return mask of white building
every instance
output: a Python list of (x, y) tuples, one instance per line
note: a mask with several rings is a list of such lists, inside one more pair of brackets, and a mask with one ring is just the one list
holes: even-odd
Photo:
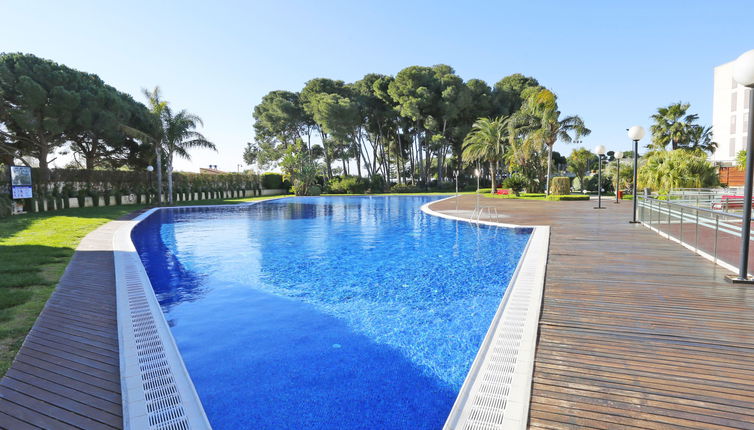
[(748, 126), (749, 96), (749, 90), (739, 84), (732, 78), (733, 62), (729, 62), (714, 68), (713, 114), (712, 127), (714, 141), (718, 143), (718, 148), (711, 156), (711, 160), (722, 166), (733, 166), (737, 152), (745, 149)]

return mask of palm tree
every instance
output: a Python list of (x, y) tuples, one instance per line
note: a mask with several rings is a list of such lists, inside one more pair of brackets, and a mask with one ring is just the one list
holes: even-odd
[(666, 193), (675, 188), (683, 188), (687, 187), (700, 188), (719, 185), (719, 180), (715, 166), (707, 160), (707, 155), (699, 150), (654, 151), (647, 156), (645, 164), (638, 170), (639, 182), (642, 187), (648, 187)]
[[(164, 140), (164, 125), (156, 129), (158, 135), (154, 136), (145, 136), (151, 141), (155, 151), (156, 156), (157, 186), (157, 198), (158, 204), (162, 204), (162, 156)], [(161, 99), (161, 92), (158, 85), (151, 91), (144, 89), (142, 91), (146, 98), (151, 112), (162, 122), (163, 111), (167, 108), (167, 102)]]
[(718, 148), (718, 143), (712, 140), (712, 130), (710, 126), (705, 127), (701, 125), (693, 125), (689, 133), (689, 138), (688, 149), (694, 150), (699, 149), (705, 152), (712, 153)]
[(585, 127), (583, 120), (578, 116), (567, 116), (561, 119), (558, 108), (555, 94), (548, 89), (542, 89), (530, 95), (525, 102), (521, 112), (523, 116), (527, 117), (530, 125), (526, 134), (526, 140), (536, 143), (544, 144), (548, 147), (547, 170), (545, 192), (549, 194), (549, 184), (551, 175), (552, 151), (554, 144), (559, 140), (568, 143), (590, 134), (591, 130)]
[(498, 162), (503, 158), (508, 140), (508, 117), (499, 117), (494, 119), (486, 118), (480, 118), (473, 124), (472, 129), (464, 140), (464, 145), (462, 154), (464, 159), (470, 161), (476, 161), (489, 162), (492, 180), (491, 187), (491, 192), (496, 193), (496, 177)]
[(657, 113), (651, 116), (655, 123), (650, 128), (652, 135), (652, 143), (650, 148), (656, 150), (664, 150), (670, 142), (673, 150), (688, 146), (691, 140), (691, 136), (695, 129), (698, 125), (694, 124), (698, 118), (698, 114), (686, 114), (691, 104), (678, 102), (665, 107), (659, 107)]
[(204, 126), (201, 118), (184, 110), (182, 110), (175, 114), (168, 105), (163, 107), (161, 114), (161, 120), (163, 128), (163, 137), (164, 147), (167, 157), (168, 189), (168, 203), (173, 204), (173, 184), (172, 177), (174, 156), (178, 156), (190, 160), (189, 149), (201, 148), (217, 150), (215, 145), (209, 141), (200, 133), (195, 131), (198, 124)]

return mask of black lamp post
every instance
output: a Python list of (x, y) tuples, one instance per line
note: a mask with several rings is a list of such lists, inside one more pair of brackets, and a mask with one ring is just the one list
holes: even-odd
[(637, 223), (640, 222), (636, 220), (638, 204), (637, 185), (638, 161), (638, 142), (644, 137), (645, 133), (643, 127), (637, 125), (628, 129), (628, 136), (633, 142), (633, 182), (632, 186), (633, 200), (632, 219), (629, 223)]
[(615, 157), (617, 164), (616, 184), (615, 188), (616, 204), (620, 203), (619, 200), (619, 193), (618, 193), (620, 186), (620, 161), (623, 157), (623, 152), (619, 152), (621, 151), (615, 153)]
[(734, 283), (754, 283), (754, 279), (748, 275), (748, 263), (751, 227), (752, 191), (752, 182), (754, 174), (754, 56), (754, 50), (750, 50), (738, 57), (734, 64), (733, 77), (738, 84), (748, 88), (749, 105), (747, 142), (746, 149), (747, 153), (746, 160), (742, 229), (741, 233), (740, 260), (738, 275), (727, 275), (726, 279)]
[(605, 149), (604, 145), (599, 145), (595, 148), (595, 152), (598, 157), (598, 206), (593, 209), (606, 209), (601, 206), (601, 196), (602, 190), (601, 171), (602, 161), (605, 156)]
[(148, 184), (146, 196), (147, 200), (147, 203), (151, 203), (151, 198), (150, 194), (151, 190), (151, 184), (152, 172), (154, 169), (154, 167), (150, 165), (151, 166), (147, 166), (147, 176), (148, 180), (147, 182)]

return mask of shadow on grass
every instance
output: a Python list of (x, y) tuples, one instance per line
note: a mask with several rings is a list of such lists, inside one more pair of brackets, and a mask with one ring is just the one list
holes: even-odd
[(22, 214), (0, 219), (0, 240), (15, 236), (18, 233), (28, 229), (36, 222), (56, 217), (69, 217), (87, 219), (106, 219), (110, 220), (117, 219), (133, 211), (137, 211), (146, 207), (143, 205), (123, 205), (119, 206), (111, 206), (65, 209), (54, 211)]
[[(54, 286), (58, 281), (61, 274), (74, 252), (72, 248), (34, 245), (0, 245), (0, 259), (3, 263), (0, 267), (0, 323), (4, 319), (1, 311), (24, 303), (31, 298), (31, 293), (27, 291), (28, 287), (41, 286)], [(57, 270), (49, 271), (51, 265), (58, 265)]]

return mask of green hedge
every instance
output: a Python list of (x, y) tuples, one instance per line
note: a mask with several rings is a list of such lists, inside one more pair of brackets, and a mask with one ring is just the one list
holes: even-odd
[(590, 197), (587, 195), (551, 195), (546, 197), (546, 200), (553, 201), (575, 201), (590, 200)]
[(553, 177), (550, 181), (550, 195), (569, 195), (571, 186), (570, 183), (570, 179), (567, 177)]
[(283, 177), (280, 173), (268, 172), (261, 175), (261, 185), (263, 189), (284, 189), (283, 182)]
[[(148, 175), (146, 171), (142, 172), (121, 170), (109, 171), (105, 170), (51, 169), (48, 183), (41, 183), (39, 169), (33, 167), (32, 175), (34, 198), (24, 200), (25, 211), (45, 210), (45, 201), (49, 210), (63, 209), (69, 206), (69, 198), (78, 198), (80, 207), (82, 207), (86, 197), (93, 197), (93, 206), (98, 206), (100, 202), (98, 197), (105, 197), (103, 204), (107, 206), (112, 204), (109, 197), (114, 197), (115, 205), (123, 201), (125, 196), (136, 195), (137, 203), (142, 203), (141, 194), (147, 195), (148, 202), (153, 202), (156, 195), (156, 174)], [(239, 196), (246, 190), (259, 190), (259, 176), (255, 174), (235, 173), (212, 175), (184, 172), (173, 172), (175, 201), (183, 201), (197, 199), (206, 199), (223, 193)], [(10, 192), (9, 176), (5, 165), (0, 165), (0, 195), (8, 196)], [(164, 177), (163, 184), (165, 193), (168, 179)], [(0, 216), (8, 212), (0, 208)]]
[(336, 176), (329, 180), (326, 185), (327, 192), (333, 194), (364, 194), (369, 187), (369, 183), (368, 179), (353, 176), (339, 177)]
[(408, 184), (396, 184), (391, 187), (390, 192), (393, 193), (417, 193), (421, 192), (420, 188), (416, 186)]

